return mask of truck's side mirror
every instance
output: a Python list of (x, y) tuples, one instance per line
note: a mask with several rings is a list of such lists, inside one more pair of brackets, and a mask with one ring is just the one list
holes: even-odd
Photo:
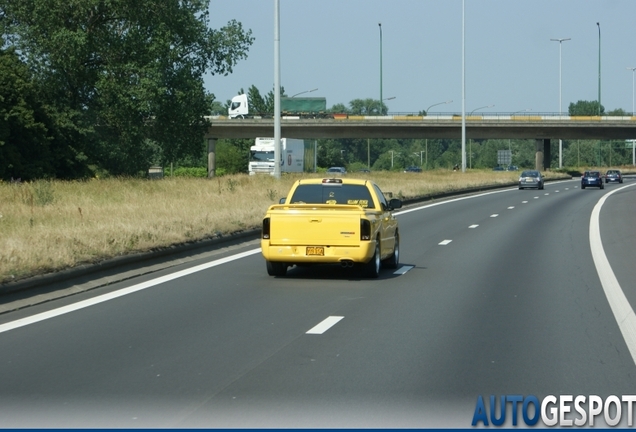
[(391, 210), (396, 209), (398, 209), (402, 207), (402, 203), (400, 199), (396, 198), (392, 198), (389, 202), (389, 207)]
[(286, 200), (286, 198), (280, 198), (279, 203), (280, 204), (285, 204)]

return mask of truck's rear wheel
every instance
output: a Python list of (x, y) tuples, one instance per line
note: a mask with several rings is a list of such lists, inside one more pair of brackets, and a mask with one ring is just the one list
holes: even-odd
[(365, 264), (364, 272), (367, 277), (376, 278), (378, 277), (380, 270), (381, 263), (380, 256), (380, 245), (378, 241), (376, 241), (375, 251), (373, 256), (369, 262)]
[(385, 268), (386, 267), (392, 269), (396, 269), (399, 265), (399, 234), (396, 232), (394, 249), (392, 255), (384, 261)]
[(287, 264), (279, 262), (276, 262), (266, 261), (266, 265), (268, 274), (271, 276), (285, 276), (287, 271)]

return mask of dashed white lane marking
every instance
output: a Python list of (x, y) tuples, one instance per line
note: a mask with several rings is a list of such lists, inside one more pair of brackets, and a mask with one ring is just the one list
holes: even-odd
[(534, 199), (539, 199), (539, 197), (537, 196), (535, 196)]
[(522, 201), (522, 204), (528, 203), (528, 201)]
[(565, 190), (569, 190), (570, 189), (566, 187)]
[(473, 229), (478, 227), (480, 225), (476, 224), (472, 224), (474, 225), (471, 225), (467, 228)]
[(438, 245), (447, 245), (452, 242), (452, 240), (448, 240), (448, 239), (446, 240), (441, 241), (443, 242), (438, 243)]
[(342, 316), (330, 316), (306, 332), (306, 334), (323, 334), (329, 329), (345, 317)]
[(559, 193), (559, 190), (556, 190), (555, 193)]
[(543, 194), (546, 196), (551, 195), (548, 193)]
[(615, 276), (604, 251), (602, 244), (600, 233), (600, 224), (599, 219), (600, 211), (607, 198), (614, 193), (634, 185), (628, 185), (605, 194), (598, 202), (593, 209), (590, 220), (589, 233), (589, 238), (592, 256), (602, 286), (620, 330), (631, 354), (634, 363), (636, 363), (636, 316)]
[(392, 274), (398, 275), (402, 275), (406, 273), (413, 268), (415, 267), (411, 265), (406, 265), (401, 267)]
[(493, 218), (498, 217), (498, 214), (493, 214), (489, 217)]
[(510, 206), (506, 209), (513, 209), (516, 207), (512, 206)]

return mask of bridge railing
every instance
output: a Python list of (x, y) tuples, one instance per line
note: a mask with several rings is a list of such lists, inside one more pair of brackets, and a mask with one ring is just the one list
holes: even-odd
[[(527, 113), (485, 113), (466, 115), (466, 121), (540, 121), (636, 121), (636, 115), (618, 116), (571, 116), (560, 113)], [(396, 112), (385, 115), (358, 115), (341, 113), (333, 115), (333, 119), (337, 120), (368, 121), (380, 121), (384, 120), (401, 121), (423, 121), (448, 120), (461, 121), (462, 117), (461, 113), (431, 113), (424, 116), (412, 113), (404, 113)], [(205, 116), (210, 120), (227, 120), (228, 116)], [(281, 120), (298, 120), (302, 118), (297, 116), (289, 117), (283, 116)], [(232, 121), (241, 122), (240, 118)], [(257, 120), (261, 117), (253, 117)], [(306, 117), (301, 119), (308, 120)]]

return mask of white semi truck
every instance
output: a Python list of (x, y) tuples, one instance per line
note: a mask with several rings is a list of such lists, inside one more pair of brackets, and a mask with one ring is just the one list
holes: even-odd
[[(250, 156), (248, 166), (248, 171), (250, 175), (259, 174), (267, 174), (274, 175), (275, 162), (274, 151), (275, 153), (274, 138), (267, 138), (257, 137), (254, 144), (250, 149)], [(281, 138), (281, 158), (279, 162), (281, 172), (304, 172), (305, 147), (304, 140), (299, 139)]]
[[(281, 115), (285, 118), (333, 118), (333, 114), (327, 112), (326, 105), (326, 98), (322, 97), (312, 97), (308, 98), (298, 97), (281, 97), (280, 102)], [(230, 106), (228, 108), (228, 116), (230, 119), (251, 118), (273, 118), (273, 112), (252, 112), (251, 108), (249, 105), (247, 94), (241, 94), (232, 98)]]

